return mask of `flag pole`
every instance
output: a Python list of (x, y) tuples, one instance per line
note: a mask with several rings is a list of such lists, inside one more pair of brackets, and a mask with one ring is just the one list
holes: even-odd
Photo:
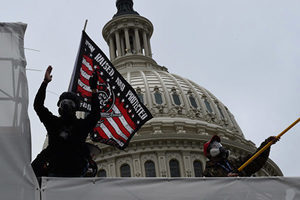
[[(267, 144), (261, 149), (256, 153), (247, 161), (240, 167), (238, 169), (239, 173), (240, 172), (249, 164), (262, 153), (273, 144), (273, 141), (271, 141)], [(294, 126), (300, 121), (300, 118), (299, 118), (288, 127), (286, 129), (276, 136), (277, 141), (279, 138)]]
[(88, 21), (86, 18), (84, 27), (83, 31), (85, 32)]

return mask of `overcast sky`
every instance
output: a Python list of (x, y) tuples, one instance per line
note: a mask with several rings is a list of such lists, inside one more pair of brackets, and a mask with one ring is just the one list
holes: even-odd
[[(225, 104), (234, 115), (246, 138), (254, 142), (257, 146), (266, 138), (271, 135), (277, 135), (300, 116), (300, 0), (187, 0), (183, 1), (175, 0), (134, 0), (134, 9), (141, 15), (149, 19), (154, 24), (154, 31), (151, 41), (153, 56), (157, 63), (168, 68), (170, 73), (178, 74), (195, 82), (209, 90), (221, 101)], [(53, 80), (49, 85), (45, 104), (53, 113), (57, 114), (56, 102), (59, 94), (67, 90), (79, 45), (85, 19), (89, 20), (86, 32), (108, 56), (108, 47), (102, 36), (102, 28), (112, 17), (116, 12), (115, 0), (90, 0), (86, 1), (70, 0), (29, 0), (23, 1), (11, 0), (2, 2), (0, 10), (0, 21), (7, 22), (22, 22), (28, 24), (25, 36), (25, 47), (39, 51), (25, 50), (28, 68), (42, 71), (27, 70), (29, 93), (29, 116), (31, 121), (32, 141), (32, 151), (33, 159), (40, 152), (45, 138), (46, 132), (33, 110), (33, 99), (43, 79), (45, 69), (50, 63), (53, 67)], [(280, 167), (285, 176), (300, 176), (299, 144), (300, 138), (300, 123), (287, 133), (272, 147), (270, 158)]]

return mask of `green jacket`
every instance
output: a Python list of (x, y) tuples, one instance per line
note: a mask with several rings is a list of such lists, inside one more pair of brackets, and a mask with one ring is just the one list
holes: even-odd
[[(203, 173), (203, 176), (208, 177), (227, 177), (227, 173), (233, 172), (238, 173), (237, 169), (256, 153), (258, 151), (262, 148), (269, 142), (267, 138), (260, 146), (255, 153), (247, 155), (246, 157), (240, 157), (237, 159), (230, 158), (227, 160), (216, 162), (210, 160), (206, 162), (206, 167)], [(260, 170), (264, 165), (268, 159), (270, 150), (270, 147), (267, 149), (255, 159), (240, 172), (239, 171), (239, 176), (250, 176)]]

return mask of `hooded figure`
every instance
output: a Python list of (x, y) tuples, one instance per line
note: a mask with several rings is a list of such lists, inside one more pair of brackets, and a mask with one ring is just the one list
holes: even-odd
[(59, 106), (58, 112), (62, 118), (66, 119), (66, 120), (70, 119), (70, 120), (76, 117), (76, 112), (79, 108), (79, 100), (76, 94), (72, 92), (65, 92), (61, 94), (57, 103), (58, 108)]
[(228, 158), (230, 151), (223, 148), (222, 144), (220, 143), (221, 141), (220, 137), (216, 135), (214, 135), (211, 139), (211, 140), (204, 144), (204, 152), (205, 156), (210, 158), (215, 157), (220, 157), (226, 159)]
[(251, 176), (262, 168), (266, 162), (269, 156), (270, 147), (267, 149), (255, 159), (239, 173), (237, 169), (256, 153), (258, 151), (271, 141), (273, 141), (273, 145), (277, 141), (274, 136), (270, 137), (263, 142), (254, 154), (250, 154), (245, 157), (240, 157), (236, 159), (229, 157), (230, 151), (223, 147), (221, 143), (221, 138), (215, 134), (209, 141), (204, 144), (204, 155), (209, 159), (206, 163), (206, 167), (203, 173), (204, 176), (209, 177), (217, 177), (240, 176)]
[(46, 128), (48, 136), (48, 145), (37, 157), (32, 163), (33, 169), (37, 177), (45, 176), (68, 177), (79, 177), (84, 175), (89, 167), (90, 160), (89, 149), (85, 142), (88, 135), (94, 128), (100, 118), (100, 109), (97, 92), (97, 76), (95, 73), (90, 79), (90, 85), (92, 92), (92, 99), (91, 112), (87, 115), (85, 119), (77, 119), (76, 112), (79, 107), (79, 101), (77, 95), (71, 92), (64, 92), (59, 98), (57, 105), (60, 116), (53, 115), (44, 105), (46, 94), (46, 88), (48, 84), (52, 79), (51, 72), (53, 67), (49, 66), (46, 71), (44, 80), (37, 93), (34, 102), (34, 108), (39, 118)]

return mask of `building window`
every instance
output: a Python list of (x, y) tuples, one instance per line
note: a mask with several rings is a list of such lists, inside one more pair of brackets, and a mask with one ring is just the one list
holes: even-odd
[(161, 105), (163, 103), (163, 99), (160, 91), (159, 90), (158, 86), (155, 86), (154, 89), (154, 93), (155, 103), (159, 105)]
[(180, 99), (178, 94), (177, 93), (173, 93), (172, 95), (174, 103), (179, 106), (180, 105), (181, 105)]
[(176, 159), (172, 159), (171, 161), (170, 159), (169, 165), (170, 169), (171, 177), (180, 177), (180, 170), (179, 163)]
[(145, 167), (146, 177), (156, 177), (155, 166), (154, 162), (149, 160), (150, 161), (146, 161), (144, 165)]
[(220, 107), (218, 106), (220, 105), (217, 106), (220, 113), (223, 119), (225, 118), (223, 113)]
[(195, 108), (199, 107), (198, 106), (194, 97), (193, 96), (189, 96), (189, 98), (191, 105)]
[(193, 164), (194, 168), (195, 177), (202, 177), (202, 171), (203, 173), (202, 167), (202, 163), (200, 161), (196, 160)]
[(163, 103), (161, 93), (158, 91), (157, 90), (154, 94), (155, 98), (156, 105), (157, 104), (161, 105)]
[(211, 113), (213, 113), (213, 111), (210, 104), (207, 100), (206, 98), (204, 101), (204, 102), (208, 111)]
[(123, 164), (120, 168), (121, 173), (121, 177), (131, 177), (130, 166), (127, 164)]
[(142, 92), (141, 93), (141, 88), (139, 87), (137, 87), (136, 91), (139, 98), (142, 103), (144, 104), (144, 97), (142, 96), (144, 96)]
[(182, 104), (181, 103), (179, 95), (177, 93), (175, 88), (173, 86), (172, 90), (171, 88), (172, 96), (174, 104), (178, 106)]
[(143, 95), (142, 93), (137, 93), (138, 96), (141, 102), (144, 104), (144, 100)]
[(144, 93), (143, 95), (142, 91), (140, 87), (137, 87), (136, 90), (136, 92), (141, 102), (144, 104)]
[(98, 171), (98, 177), (107, 177), (106, 171), (103, 169), (102, 169)]

